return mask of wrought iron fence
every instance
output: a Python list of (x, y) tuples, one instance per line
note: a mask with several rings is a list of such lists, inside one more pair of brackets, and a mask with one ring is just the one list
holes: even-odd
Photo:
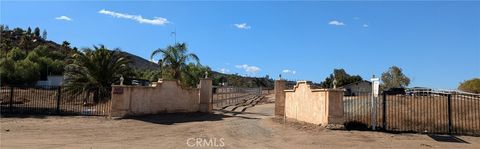
[(47, 86), (25, 87), (6, 86), (0, 88), (0, 110), (2, 115), (9, 114), (36, 114), (59, 115), (89, 115), (101, 116), (108, 115), (110, 111), (110, 94), (98, 97), (104, 97), (100, 100), (95, 102), (93, 93), (83, 93), (74, 95), (66, 91), (65, 88), (58, 86)]
[[(403, 94), (392, 95), (387, 93), (382, 94), (372, 102), (371, 93), (359, 93), (354, 96), (344, 96), (344, 110), (347, 128), (356, 129), (373, 129), (373, 127), (386, 131), (405, 132), (432, 133), (449, 134), (473, 135), (477, 136), (480, 135), (480, 95), (471, 94), (453, 93), (424, 92), (420, 93), (407, 95)], [(376, 106), (372, 106), (373, 102)]]
[(212, 103), (214, 108), (218, 108), (237, 104), (244, 102), (249, 99), (261, 94), (262, 94), (262, 88), (253, 88), (233, 87), (215, 87), (213, 88), (213, 92)]

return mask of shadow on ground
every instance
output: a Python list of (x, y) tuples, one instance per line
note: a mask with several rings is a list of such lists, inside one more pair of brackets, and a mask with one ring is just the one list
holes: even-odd
[(257, 119), (259, 118), (255, 118), (240, 116), (231, 116), (220, 114), (202, 113), (196, 112), (198, 113), (175, 113), (161, 114), (151, 115), (137, 116), (133, 116), (122, 118), (123, 119), (129, 119), (142, 121), (157, 124), (168, 125), (172, 125), (178, 123), (198, 122), (207, 121), (220, 121), (230, 117), (236, 117), (246, 119)]
[(225, 114), (231, 114), (235, 116), (238, 116), (240, 114), (249, 114), (253, 115), (266, 116), (270, 116), (272, 115), (259, 113), (247, 112), (243, 111), (245, 110), (241, 111), (233, 111), (220, 109), (220, 110), (215, 109), (214, 111), (219, 112)]
[[(427, 134), (430, 138), (438, 142), (458, 143), (463, 143), (470, 144), (470, 143), (457, 137), (452, 135), (436, 134)], [(368, 131), (372, 131), (371, 128), (369, 128), (367, 124), (362, 123), (362, 122), (353, 121), (344, 124), (346, 130), (351, 131), (349, 130)], [(379, 130), (379, 131), (387, 133), (396, 134), (408, 134), (406, 133), (415, 134), (423, 134), (412, 131), (391, 131)]]
[(470, 143), (455, 136), (451, 135), (439, 135), (432, 134), (428, 135), (429, 137), (438, 142), (442, 142), (457, 143), (463, 143), (470, 144)]
[(0, 118), (33, 118), (44, 119), (50, 117), (93, 117), (97, 118), (100, 117), (106, 118), (108, 116), (102, 115), (82, 115), (75, 113), (60, 113), (62, 114), (53, 113), (47, 114), (49, 113), (16, 113), (12, 114), (8, 113), (1, 113), (0, 116)]
[(108, 115), (104, 114), (90, 113), (85, 113), (78, 111), (70, 111), (62, 110), (58, 111), (57, 112), (55, 108), (15, 108), (12, 111), (3, 109), (0, 113), (0, 117), (3, 118), (38, 118), (42, 119), (47, 117), (50, 116), (91, 116), (104, 117)]
[(36, 118), (43, 119), (50, 115), (34, 114), (6, 114), (2, 113), (0, 116), (0, 118)]
[(351, 121), (344, 124), (346, 130), (352, 130), (367, 131), (372, 129), (369, 129), (368, 125), (361, 122), (355, 121)]

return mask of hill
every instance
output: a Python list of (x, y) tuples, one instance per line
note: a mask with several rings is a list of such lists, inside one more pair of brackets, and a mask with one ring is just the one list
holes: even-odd
[[(33, 31), (30, 27), (25, 30), (21, 28), (8, 29), (8, 26), (0, 25), (0, 55), (8, 59), (2, 59), (0, 69), (0, 74), (3, 83), (12, 84), (30, 84), (40, 80), (46, 79), (47, 75), (63, 75), (64, 68), (68, 63), (68, 59), (75, 53), (79, 51), (76, 47), (71, 47), (69, 41), (64, 41), (60, 44), (53, 41), (47, 40), (47, 34), (46, 30), (41, 31), (37, 26)], [(236, 74), (224, 74), (219, 72), (213, 71), (209, 68), (205, 67), (209, 72), (210, 76), (214, 79), (214, 85), (227, 85), (243, 87), (257, 87), (259, 86), (273, 88), (273, 80), (267, 76), (265, 77), (247, 77)], [(160, 70), (159, 65), (136, 55), (123, 51), (121, 52), (132, 60), (130, 67), (135, 70), (134, 77), (151, 80), (156, 80), (155, 71)], [(200, 76), (194, 76), (197, 78), (203, 76), (203, 72), (199, 72)], [(147, 74), (148, 77), (145, 77), (141, 74)]]
[[(43, 46), (47, 48), (49, 52), (55, 52), (62, 53), (65, 57), (65, 58), (72, 54), (79, 50), (75, 47), (70, 47), (70, 43), (67, 41), (65, 41), (61, 44), (57, 43), (53, 41), (47, 40), (47, 33), (44, 29), (44, 35), (40, 36), (40, 29), (36, 27), (33, 31), (29, 28), (25, 30), (20, 28), (15, 28), (11, 30), (7, 26), (1, 25), (0, 28), (1, 37), (0, 40), (0, 48), (3, 52), (7, 53), (14, 48), (18, 48), (27, 54), (32, 51), (39, 46)], [(122, 51), (122, 53), (128, 56), (132, 61), (131, 67), (135, 69), (157, 69), (159, 68), (157, 64), (130, 53)]]
[(122, 53), (131, 59), (132, 63), (130, 66), (131, 67), (138, 70), (146, 70), (159, 69), (159, 65), (158, 64), (145, 59), (136, 55), (126, 52), (122, 51)]
[(8, 52), (14, 48), (18, 48), (24, 52), (29, 52), (33, 50), (39, 46), (43, 46), (48, 47), (49, 51), (53, 51), (60, 52), (66, 54), (70, 54), (78, 49), (75, 48), (71, 48), (69, 42), (65, 41), (61, 44), (51, 41), (47, 40), (47, 33), (45, 29), (42, 34), (44, 35), (40, 36), (40, 30), (38, 27), (33, 30), (29, 27), (26, 31), (20, 28), (9, 29), (8, 26), (0, 25), (0, 36), (1, 34), (0, 43), (0, 49), (4, 52)]

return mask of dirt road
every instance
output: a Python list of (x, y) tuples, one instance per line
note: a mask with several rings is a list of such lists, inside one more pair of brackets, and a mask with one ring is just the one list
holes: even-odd
[(438, 142), (426, 135), (412, 134), (394, 134), (375, 132), (329, 130), (309, 125), (301, 125), (294, 123), (283, 123), (273, 119), (273, 113), (274, 104), (261, 104), (247, 109), (242, 113), (228, 111), (217, 111), (213, 114), (208, 115), (202, 114), (169, 114), (116, 120), (99, 117), (63, 117), (59, 116), (18, 118), (1, 118), (0, 148), (4, 149), (11, 148), (132, 148), (216, 148), (220, 147), (229, 148), (480, 148), (480, 138), (464, 136), (458, 137), (468, 143), (458, 143)]

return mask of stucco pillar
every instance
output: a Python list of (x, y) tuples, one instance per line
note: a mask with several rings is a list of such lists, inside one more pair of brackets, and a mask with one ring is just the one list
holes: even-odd
[(211, 105), (212, 97), (212, 79), (208, 78), (202, 78), (200, 79), (199, 90), (199, 94), (200, 102), (199, 111), (201, 112), (205, 112), (209, 113), (212, 112), (212, 103)]
[(343, 97), (344, 91), (341, 89), (328, 89), (327, 91), (326, 106), (325, 106), (327, 110), (326, 111), (326, 116), (327, 120), (326, 124), (343, 124), (344, 122), (344, 108)]
[(131, 89), (127, 87), (123, 86), (116, 85), (112, 85), (111, 98), (111, 108), (109, 114), (110, 117), (123, 117), (129, 114), (130, 110), (131, 98)]
[(275, 115), (278, 116), (282, 116), (282, 118), (285, 114), (285, 94), (284, 90), (286, 89), (286, 81), (284, 80), (275, 80), (274, 88), (275, 98)]

